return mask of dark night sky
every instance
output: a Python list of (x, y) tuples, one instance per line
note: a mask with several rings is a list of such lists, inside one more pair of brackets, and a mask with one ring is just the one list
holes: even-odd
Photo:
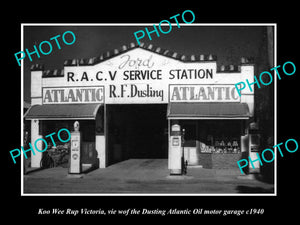
[[(33, 60), (31, 63), (27, 56), (24, 61), (24, 99), (30, 103), (30, 66), (35, 63), (44, 64), (46, 70), (59, 69), (63, 69), (63, 64), (65, 59), (82, 58), (87, 58), (94, 57), (111, 50), (136, 41), (133, 35), (134, 32), (147, 27), (151, 31), (151, 25), (139, 26), (41, 26), (43, 25), (35, 26), (24, 25), (24, 49), (28, 48), (29, 51), (33, 51), (33, 44), (38, 47), (39, 43), (45, 40), (49, 41), (50, 38), (59, 34), (61, 35), (66, 31), (71, 30), (76, 36), (76, 42), (72, 45), (65, 45), (60, 37), (61, 49), (57, 49), (55, 41), (51, 41), (53, 48), (51, 54), (47, 55), (40, 54), (40, 59), (36, 55), (32, 55)], [(159, 38), (153, 32), (151, 41), (146, 37), (140, 41), (147, 43), (151, 43), (156, 46), (183, 54), (189, 55), (194, 54), (210, 54), (217, 55), (218, 64), (239, 64), (241, 56), (254, 57), (255, 63), (262, 55), (261, 50), (264, 43), (263, 41), (265, 32), (263, 26), (194, 26), (182, 26), (179, 28), (174, 26), (169, 34), (162, 34)]]

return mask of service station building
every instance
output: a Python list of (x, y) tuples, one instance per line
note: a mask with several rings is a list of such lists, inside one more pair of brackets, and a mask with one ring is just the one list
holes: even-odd
[[(82, 165), (103, 168), (115, 163), (132, 158), (166, 158), (171, 173), (180, 173), (182, 159), (184, 155), (184, 162), (191, 166), (197, 166), (205, 168), (235, 168), (239, 171), (237, 161), (254, 153), (256, 149), (251, 147), (251, 125), (254, 115), (254, 92), (244, 89), (239, 96), (234, 84), (248, 79), (252, 83), (254, 78), (254, 66), (243, 57), (239, 66), (226, 66), (218, 65), (216, 57), (212, 55), (195, 55), (187, 56), (149, 45), (142, 44), (139, 46), (132, 44), (90, 59), (80, 59), (66, 60), (63, 70), (48, 71), (37, 65), (33, 65), (31, 69), (31, 108), (25, 113), (25, 119), (31, 121), (31, 144), (37, 139), (63, 128), (74, 131), (73, 125), (75, 121), (79, 121), (81, 136), (81, 154), (80, 161)], [(31, 167), (40, 167), (43, 152), (36, 152), (31, 158)]]

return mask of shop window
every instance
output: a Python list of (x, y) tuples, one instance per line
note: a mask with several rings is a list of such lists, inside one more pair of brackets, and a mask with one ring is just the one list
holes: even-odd
[[(52, 135), (53, 142), (54, 142), (56, 146), (54, 146), (51, 139), (49, 138), (45, 138), (48, 142), (47, 147), (48, 145), (47, 152), (52, 159), (53, 161), (53, 166), (59, 166), (68, 167), (69, 154), (70, 150), (70, 142), (62, 142), (59, 140), (57, 135)], [(49, 121), (41, 121), (42, 126), (39, 127), (42, 129), (42, 134), (43, 136), (48, 135), (55, 132), (57, 134), (60, 129), (65, 128), (69, 130), (71, 133), (73, 130), (73, 125), (74, 121), (58, 121), (53, 120)], [(66, 132), (61, 132), (59, 137), (63, 140), (67, 140), (69, 138), (69, 134)], [(46, 161), (41, 160), (42, 165), (47, 167)]]
[[(42, 129), (42, 134), (43, 136), (48, 135), (54, 132), (57, 134), (60, 129), (65, 128), (69, 130), (71, 133), (73, 130), (73, 125), (74, 121), (60, 121), (53, 120), (49, 121), (42, 121), (42, 126), (39, 127)], [(52, 139), (53, 138), (56, 145), (64, 145), (68, 143), (61, 142), (58, 138), (57, 135), (52, 135)], [(64, 140), (68, 139), (68, 134), (65, 132), (61, 132), (60, 135), (62, 140)], [(45, 139), (48, 141), (48, 147), (50, 147), (52, 146), (52, 142), (50, 138)]]
[(230, 121), (199, 121), (198, 125), (199, 133), (198, 137), (199, 143), (199, 148), (201, 153), (241, 153), (240, 145), (241, 125), (243, 124), (239, 121), (228, 120)]

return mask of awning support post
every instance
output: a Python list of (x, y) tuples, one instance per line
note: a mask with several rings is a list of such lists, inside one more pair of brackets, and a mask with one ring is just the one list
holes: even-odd
[[(41, 127), (42, 125), (40, 121), (36, 119), (32, 120), (31, 121), (31, 143), (35, 143), (36, 140), (39, 139), (43, 138), (41, 130), (42, 130)], [(31, 167), (34, 168), (39, 168), (41, 167), (40, 162), (41, 164), (42, 155), (43, 153), (39, 151), (35, 151), (35, 154), (31, 154)], [(42, 149), (44, 148), (40, 145), (44, 144), (40, 141), (36, 143), (38, 149)]]

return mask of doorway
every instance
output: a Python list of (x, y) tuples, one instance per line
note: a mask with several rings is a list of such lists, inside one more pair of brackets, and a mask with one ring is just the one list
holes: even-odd
[(168, 125), (166, 116), (167, 104), (129, 104), (127, 105), (107, 105), (107, 130), (108, 152), (108, 164), (111, 164), (128, 159), (141, 159), (168, 158)]

